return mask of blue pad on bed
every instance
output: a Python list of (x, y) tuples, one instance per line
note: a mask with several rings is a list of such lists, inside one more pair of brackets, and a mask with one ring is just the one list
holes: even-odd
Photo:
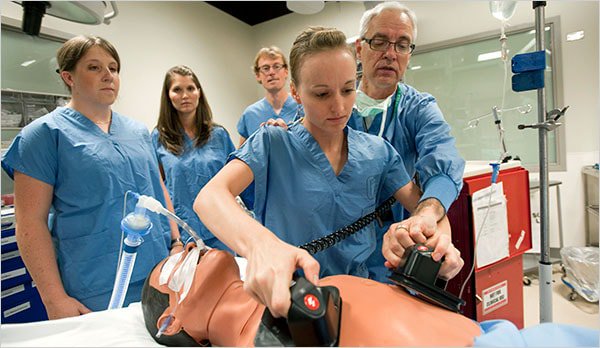
[(519, 347), (595, 347), (599, 346), (600, 331), (588, 328), (580, 327), (572, 325), (551, 323), (544, 323), (520, 330), (512, 323), (506, 320), (491, 320), (480, 323), (483, 334), (479, 337), (475, 338), (474, 346), (483, 346), (488, 347), (492, 346)]

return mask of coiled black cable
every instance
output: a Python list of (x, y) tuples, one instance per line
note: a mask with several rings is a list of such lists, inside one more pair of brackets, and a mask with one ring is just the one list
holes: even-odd
[(360, 218), (351, 224), (344, 227), (326, 236), (314, 240), (298, 247), (309, 252), (309, 254), (314, 254), (320, 251), (322, 251), (330, 247), (352, 235), (361, 230), (374, 220), (382, 215), (389, 210), (396, 201), (395, 197), (392, 196), (376, 208), (375, 211)]

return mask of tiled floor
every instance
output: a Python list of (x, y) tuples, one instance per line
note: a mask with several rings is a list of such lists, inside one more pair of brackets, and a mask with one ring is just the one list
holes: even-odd
[[(552, 322), (557, 323), (570, 324), (597, 329), (600, 329), (599, 307), (598, 302), (594, 303), (588, 302), (579, 295), (574, 301), (569, 301), (570, 288), (565, 285), (561, 280), (561, 274), (559, 265), (554, 265), (552, 292), (553, 293), (552, 304)], [(525, 327), (529, 327), (538, 324), (540, 320), (539, 315), (539, 280), (536, 274), (533, 274), (528, 277), (532, 280), (531, 286), (524, 286), (523, 290), (524, 300), (524, 321)]]

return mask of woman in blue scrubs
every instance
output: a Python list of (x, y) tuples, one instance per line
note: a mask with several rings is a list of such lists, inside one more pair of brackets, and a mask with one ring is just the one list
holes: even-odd
[[(227, 131), (222, 127), (213, 123), (211, 110), (204, 92), (197, 77), (189, 67), (180, 65), (169, 69), (165, 76), (161, 96), (160, 112), (157, 126), (151, 134), (153, 145), (157, 155), (161, 173), (173, 203), (176, 215), (185, 221), (203, 240), (206, 245), (215, 248), (230, 250), (209, 231), (204, 226), (194, 212), (192, 206), (195, 198), (200, 190), (225, 164), (228, 156), (235, 148)], [(182, 241), (186, 242), (190, 237), (185, 230), (180, 230)]]
[[(310, 28), (298, 36), (291, 49), (290, 60), (292, 78), (291, 91), (296, 101), (304, 107), (305, 117), (285, 130), (280, 127), (262, 127), (253, 134), (240, 149), (233, 153), (231, 160), (202, 190), (195, 201), (194, 208), (206, 226), (226, 244), (248, 260), (245, 288), (254, 298), (267, 306), (275, 316), (286, 316), (290, 303), (289, 283), (296, 268), (302, 268), (307, 279), (316, 283), (320, 275), (349, 274), (367, 277), (366, 259), (376, 250), (376, 237), (373, 223), (357, 234), (312, 257), (305, 251), (294, 246), (304, 244), (350, 224), (359, 217), (373, 211), (376, 206), (392, 195), (411, 212), (416, 207), (421, 193), (405, 171), (401, 158), (389, 143), (378, 137), (351, 129), (346, 125), (355, 100), (356, 64), (354, 53), (346, 46), (344, 34), (336, 29)], [(407, 229), (415, 222), (428, 227), (422, 234), (429, 237), (428, 243), (435, 247), (434, 260), (446, 256), (440, 275), (451, 279), (464, 264), (456, 249), (451, 245), (449, 235), (436, 232), (436, 222), (444, 219), (434, 211), (424, 210), (404, 221), (391, 226), (395, 229)], [(255, 180), (255, 214), (258, 221), (251, 219), (235, 206), (235, 196)], [(397, 266), (400, 256), (395, 253), (396, 247), (405, 241), (384, 241), (384, 254), (392, 266)]]
[[(111, 107), (118, 95), (120, 83), (120, 60), (116, 49), (103, 38), (92, 36), (78, 36), (65, 42), (56, 54), (61, 78), (71, 93), (71, 99), (65, 107), (61, 107), (27, 125), (14, 140), (2, 160), (2, 167), (15, 181), (16, 236), (21, 256), (38, 289), (50, 319), (74, 316), (107, 308), (115, 279), (121, 241), (120, 223), (123, 217), (125, 192), (129, 190), (156, 198), (164, 205), (168, 197), (160, 179), (157, 161), (147, 128), (142, 124), (113, 111)], [(154, 225), (137, 251), (137, 257), (124, 305), (140, 300), (143, 282), (154, 265), (169, 254), (170, 240), (179, 238), (179, 232), (155, 214), (148, 214)], [(131, 198), (127, 203), (127, 211), (133, 210), (135, 202)]]

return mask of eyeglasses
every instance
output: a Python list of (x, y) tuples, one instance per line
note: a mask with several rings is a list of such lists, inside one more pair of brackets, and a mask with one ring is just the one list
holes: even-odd
[(285, 66), (287, 65), (283, 64), (276, 63), (271, 66), (269, 65), (264, 65), (259, 67), (258, 70), (263, 73), (266, 74), (268, 74), (271, 69), (271, 68), (276, 72), (280, 71), (281, 69), (287, 67)]
[(415, 44), (411, 44), (408, 40), (403, 40), (395, 42), (390, 41), (380, 38), (373, 38), (369, 39), (363, 38), (363, 41), (367, 42), (372, 50), (384, 52), (387, 51), (390, 45), (394, 44), (394, 49), (397, 53), (406, 54), (412, 53), (415, 47)]

